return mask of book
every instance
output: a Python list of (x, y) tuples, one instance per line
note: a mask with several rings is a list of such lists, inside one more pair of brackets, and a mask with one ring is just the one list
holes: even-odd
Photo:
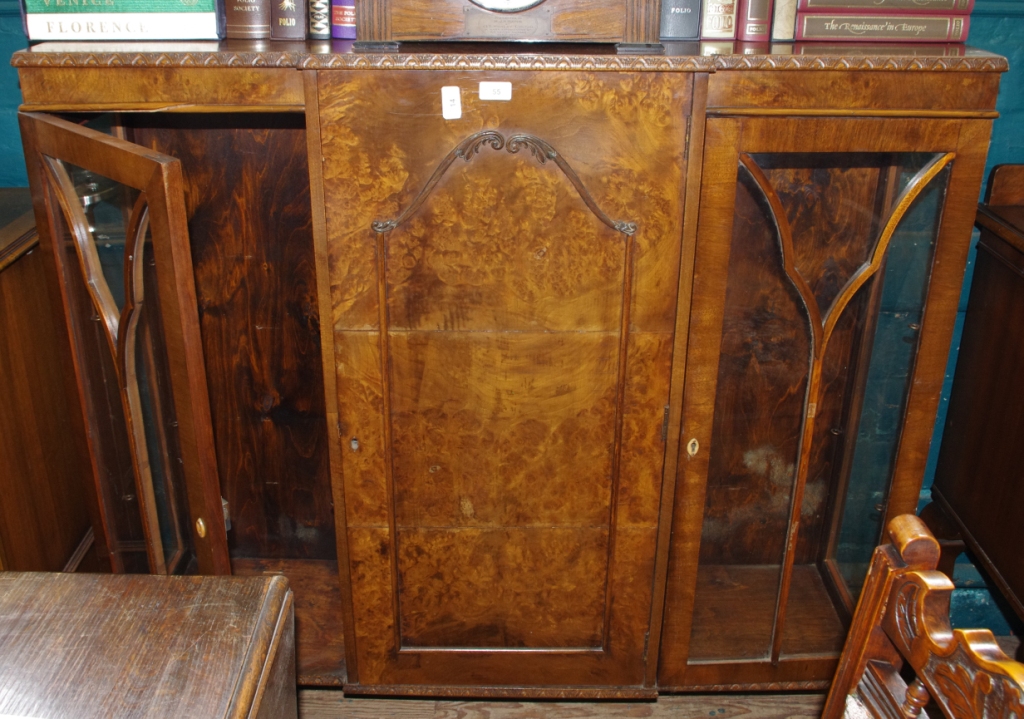
[(333, 38), (340, 39), (356, 39), (356, 25), (355, 0), (331, 0), (331, 34)]
[(271, 40), (306, 40), (307, 15), (306, 0), (271, 0)]
[(818, 13), (797, 13), (796, 39), (805, 41), (914, 42), (964, 42), (968, 36), (970, 17), (962, 15), (899, 15), (890, 13), (877, 15)]
[(797, 12), (829, 12), (885, 14), (891, 12), (902, 14), (942, 14), (946, 15), (961, 14), (969, 15), (974, 8), (975, 0), (797, 0)]
[(309, 6), (309, 38), (315, 40), (328, 40), (331, 36), (331, 13), (330, 0), (308, 0)]
[(775, 0), (775, 3), (771, 33), (771, 39), (774, 41), (793, 41), (795, 37), (796, 7), (796, 0)]
[[(848, 56), (853, 57), (891, 54), (893, 48), (892, 44), (872, 44), (868, 43), (828, 45), (820, 42), (798, 43), (786, 46), (789, 53), (796, 55), (814, 55), (818, 56), (831, 54)], [(967, 47), (962, 44), (953, 44), (947, 43), (935, 44), (920, 43), (900, 48), (900, 56), (943, 57), (963, 57), (967, 55)]]
[(265, 39), (270, 37), (270, 0), (226, 0), (226, 36), (230, 39)]
[(770, 27), (772, 18), (773, 4), (772, 0), (739, 0), (737, 12), (737, 40), (751, 42), (767, 42), (770, 38)]
[(716, 40), (734, 40), (736, 36), (736, 0), (703, 0), (701, 12), (701, 39)]
[(700, 34), (700, 0), (662, 0), (661, 11), (660, 37), (664, 40), (696, 40)]
[(25, 31), (29, 40), (213, 40), (225, 37), (225, 14), (219, 0), (98, 0), (94, 2), (70, 2), (66, 0), (24, 0), (22, 7)]

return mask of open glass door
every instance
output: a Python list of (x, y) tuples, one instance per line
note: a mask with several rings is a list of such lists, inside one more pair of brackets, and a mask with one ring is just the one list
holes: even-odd
[(45, 115), (22, 113), (20, 118), (40, 240), (53, 262), (70, 339), (98, 506), (96, 539), (100, 556), (108, 555), (112, 571), (164, 573), (230, 573), (185, 213), (180, 163), (176, 160), (76, 124)]

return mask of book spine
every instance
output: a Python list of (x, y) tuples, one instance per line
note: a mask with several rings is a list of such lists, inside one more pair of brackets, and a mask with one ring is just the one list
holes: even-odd
[(307, 17), (306, 0), (272, 0), (271, 21), (271, 40), (306, 40), (306, 21)]
[(737, 39), (746, 42), (767, 42), (770, 37), (770, 27), (772, 16), (773, 4), (772, 0), (741, 0), (738, 10)]
[(332, 4), (331, 34), (333, 38), (340, 39), (356, 39), (356, 25), (355, 0), (331, 0)]
[(797, 12), (826, 12), (850, 14), (881, 14), (893, 12), (901, 14), (918, 14), (969, 15), (973, 11), (975, 0), (797, 0)]
[(93, 15), (160, 14), (164, 15), (177, 14), (191, 14), (200, 15), (217, 12), (218, 8), (218, 0), (198, 0), (187, 4), (177, 0), (106, 0), (102, 2), (83, 2), (63, 0), (59, 2), (52, 0), (23, 0), (26, 14), (55, 14), (78, 15), (86, 14)]
[(700, 32), (700, 0), (662, 0), (661, 9), (661, 24), (660, 37), (664, 40), (695, 40), (699, 38)]
[(734, 40), (736, 36), (736, 0), (703, 0), (701, 16), (701, 39), (718, 40)]
[(330, 0), (308, 0), (309, 6), (309, 38), (315, 40), (328, 40), (331, 36), (331, 18)]
[(796, 7), (796, 0), (775, 0), (775, 4), (772, 23), (771, 38), (774, 41), (793, 41), (795, 37)]
[(796, 39), (805, 41), (908, 42), (965, 42), (969, 33), (970, 17), (961, 15), (946, 15), (936, 16), (884, 14), (873, 15), (818, 13), (798, 13)]
[(50, 14), (40, 13), (25, 13), (25, 29), (29, 40), (100, 40), (107, 41), (130, 40), (216, 40), (220, 38), (220, 20), (216, 12), (204, 13), (187, 12), (186, 13), (85, 13), (77, 15), (65, 13)]
[(229, 39), (265, 39), (270, 37), (270, 0), (226, 0), (226, 34)]

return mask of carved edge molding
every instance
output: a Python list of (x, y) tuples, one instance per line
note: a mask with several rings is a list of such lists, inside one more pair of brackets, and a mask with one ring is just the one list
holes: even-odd
[(11, 63), (14, 67), (146, 67), (217, 68), (227, 67), (268, 68), (397, 70), (450, 69), (477, 69), (555, 71), (709, 72), (735, 70), (842, 70), (1004, 72), (1008, 70), (1007, 59), (994, 55), (931, 57), (884, 55), (719, 55), (707, 56), (549, 55), (513, 54), (491, 55), (443, 54), (343, 54), (303, 52), (238, 52), (225, 50), (206, 52), (66, 52), (20, 51), (13, 55)]

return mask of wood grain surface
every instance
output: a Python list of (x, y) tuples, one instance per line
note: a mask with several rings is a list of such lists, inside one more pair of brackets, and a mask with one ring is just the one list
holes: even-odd
[[(0, 700), (0, 713), (37, 717), (184, 716), (245, 717), (262, 691), (260, 682), (275, 660), (292, 662), (291, 638), (283, 634), (292, 610), (286, 581), (278, 578), (173, 577), (0, 573), (0, 681), (6, 689)], [(295, 688), (291, 683), (291, 711), (278, 703), (275, 717), (295, 716)], [(263, 695), (267, 702), (283, 700), (272, 693)]]
[(301, 719), (375, 719), (386, 716), (402, 719), (560, 719), (648, 717), (652, 719), (706, 719), (710, 717), (757, 719), (779, 719), (818, 718), (824, 699), (824, 694), (728, 694), (716, 696), (698, 695), (662, 696), (652, 702), (554, 702), (502, 701), (469, 701), (357, 698), (343, 696), (341, 692), (322, 690), (302, 690), (299, 694)]
[(933, 488), (936, 497), (962, 533), (971, 551), (994, 579), (1017, 616), (1024, 616), (1024, 559), (1016, 549), (1022, 540), (1021, 508), (1024, 504), (1024, 489), (1018, 479), (1020, 462), (1020, 434), (1024, 421), (1017, 398), (1021, 390), (1019, 369), (1024, 343), (1019, 329), (1024, 319), (1024, 256), (1016, 247), (1023, 238), (1008, 228), (1003, 231), (1010, 241), (989, 230), (982, 229), (959, 355)]
[(332, 561), (300, 559), (245, 559), (237, 558), (232, 560), (232, 573), (238, 576), (285, 576), (294, 594), (296, 671), (297, 682), (301, 686), (341, 686), (346, 679), (344, 635), (337, 563)]
[(0, 254), (6, 258), (0, 271), (0, 380), (6, 396), (0, 406), (0, 539), (0, 569), (20, 571), (59, 571), (64, 567), (91, 525), (87, 495), (89, 468), (84, 434), (77, 431), (71, 412), (76, 412), (77, 396), (68, 396), (63, 358), (69, 353), (66, 332), (52, 306), (43, 259), (31, 216), (27, 224), (31, 242), (21, 243), (16, 254), (7, 253), (25, 232), (23, 227), (16, 237), (0, 236)]
[[(513, 675), (526, 684), (642, 683), (642, 641), (650, 613), (651, 579), (632, 580), (653, 566), (674, 311), (680, 253), (683, 119), (688, 108), (689, 85), (638, 75), (487, 75), (514, 82), (511, 104), (476, 100), (477, 75), (324, 73), (319, 78), (330, 281), (348, 533), (360, 683), (509, 684)], [(463, 117), (452, 123), (437, 116), (439, 83), (462, 86)], [(455, 648), (518, 649), (477, 657), (474, 663)], [(615, 229), (614, 222), (636, 222), (636, 235)], [(387, 230), (374, 234), (372, 222), (387, 223)]]
[(187, 210), (222, 492), (230, 507), (233, 528), (229, 538), (232, 557), (334, 559), (333, 513), (328, 472), (315, 276), (312, 249), (308, 170), (302, 117), (297, 115), (206, 116), (134, 118), (131, 133), (137, 143), (179, 157), (183, 167)]

